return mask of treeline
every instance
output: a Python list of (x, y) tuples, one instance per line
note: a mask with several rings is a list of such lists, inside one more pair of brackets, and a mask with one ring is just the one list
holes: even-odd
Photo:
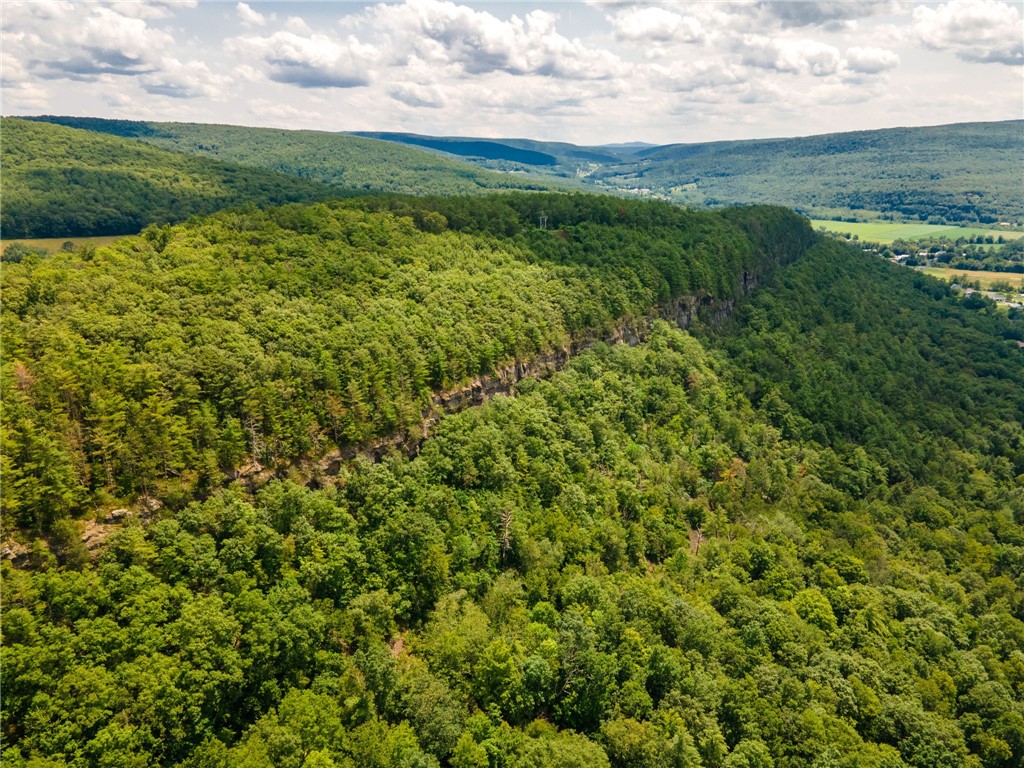
[(963, 237), (956, 240), (940, 238), (912, 242), (896, 240), (889, 249), (889, 255), (902, 252), (912, 254), (906, 261), (908, 266), (940, 266), (954, 269), (1024, 273), (1024, 238), (1012, 239), (1006, 242), (1002, 236), (983, 238), (979, 236), (970, 243), (963, 242)]
[(166, 151), (134, 141), (48, 124), (4, 117), (0, 126), (3, 132), (0, 159), (3, 165), (4, 189), (0, 226), (6, 239), (135, 234), (148, 225), (180, 222), (192, 216), (209, 214), (228, 206), (277, 205), (290, 202), (310, 202), (342, 196), (342, 192), (315, 182), (280, 173)]
[(886, 213), (904, 219), (912, 219), (936, 224), (947, 223), (965, 223), (993, 224), (1005, 217), (1015, 221), (1020, 220), (1022, 211), (1008, 204), (1009, 200), (999, 201), (995, 206), (982, 191), (971, 191), (960, 194), (938, 190), (896, 188), (883, 190), (858, 190), (836, 193), (828, 206), (850, 212)]
[[(723, 215), (588, 196), (506, 195), (433, 201), (393, 198), (229, 212), (174, 227), (153, 228), (106, 248), (26, 258), (3, 269), (3, 392), (4, 524), (46, 532), (57, 519), (99, 505), (150, 495), (178, 509), (198, 494), (210, 493), (243, 464), (282, 470), (297, 461), (395, 432), (416, 433), (431, 395), (515, 360), (528, 361), (584, 337), (596, 338), (682, 294), (728, 299), (738, 296), (746, 278), (765, 273), (784, 256), (795, 258), (814, 237), (805, 219), (775, 209), (759, 208)], [(548, 211), (550, 229), (535, 224), (538, 208)]]
[[(941, 486), (887, 477), (888, 467), (858, 446), (807, 440), (775, 425), (789, 392), (756, 410), (730, 383), (754, 372), (661, 324), (645, 345), (590, 350), (549, 381), (525, 381), (517, 395), (446, 419), (416, 459), (354, 465), (333, 489), (314, 491), (276, 480), (252, 496), (228, 490), (146, 526), (131, 524), (114, 534), (94, 565), (71, 535), (58, 557), (37, 546), (32, 571), (3, 566), (5, 765), (336, 766), (809, 768), (824, 765), (864, 768), (1011, 768), (1024, 756), (1021, 489), (1000, 456), (927, 438), (937, 460), (948, 462)], [(888, 318), (880, 315), (860, 329), (866, 359)], [(825, 293), (809, 293), (797, 312), (836, 313)], [(888, 277), (859, 262), (866, 283), (884, 294)], [(905, 311), (926, 315), (943, 300), (921, 295)], [(820, 381), (840, 402), (883, 407)], [(943, 326), (975, 325), (963, 310), (950, 309)], [(976, 339), (953, 335), (948, 343), (969, 358)], [(778, 332), (797, 346), (802, 330), (788, 322)], [(977, 415), (965, 406), (954, 413), (969, 428)]]

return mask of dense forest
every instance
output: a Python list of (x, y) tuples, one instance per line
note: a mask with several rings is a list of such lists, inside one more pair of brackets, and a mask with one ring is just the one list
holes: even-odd
[(182, 221), (197, 214), (208, 214), (228, 206), (265, 205), (322, 200), (341, 196), (341, 191), (290, 175), (162, 150), (131, 140), (71, 128), (4, 117), (0, 125), (3, 135), (0, 152), (3, 169), (3, 205), (0, 211), (0, 225), (5, 239), (132, 234), (150, 224)]
[[(17, 564), (3, 562), (3, 760), (11, 766), (329, 766), (826, 768), (1012, 768), (1024, 755), (1024, 328), (986, 306), (970, 309), (940, 283), (813, 232), (805, 220), (779, 208), (753, 207), (707, 213), (591, 195), (506, 195), (471, 198), (374, 198), (221, 213), (96, 249), (27, 259), (3, 269), (4, 523), (27, 546)], [(333, 476), (302, 460), (417, 426), (430, 394), (557, 350), (578, 350), (561, 371), (441, 420), (412, 453), (343, 462)], [(121, 504), (137, 511), (93, 552), (81, 542), (82, 531)], [(230, 481), (236, 469), (255, 460), (273, 471)], [(679, 307), (695, 307), (688, 332), (674, 324)], [(646, 329), (623, 344), (605, 344), (625, 327)]]
[(239, 126), (179, 123), (167, 123), (46, 116), (33, 119), (127, 138), (177, 152), (222, 160), (250, 168), (266, 169), (347, 190), (417, 194), (467, 194), (508, 189), (542, 189), (545, 183), (478, 168), (473, 165), (442, 157), (430, 152), (389, 142), (337, 133), (257, 128)]
[[(799, 249), (813, 237), (805, 221), (777, 209), (753, 209), (729, 216), (587, 196), (502, 195), (493, 197), (428, 200), (393, 198), (223, 213), (175, 227), (155, 228), (107, 247), (26, 259), (4, 268), (4, 391), (5, 521), (45, 531), (54, 520), (107, 498), (146, 494), (185, 499), (216, 484), (247, 455), (261, 465), (289, 462), (399, 431), (416, 431), (433, 392), (451, 388), (515, 360), (529, 361), (585, 338), (599, 338), (684, 294), (731, 300), (743, 290), (742, 276), (765, 272), (782, 257), (770, 248)], [(542, 207), (555, 229), (541, 230), (532, 222)], [(745, 230), (758, 228), (756, 244)]]
[(555, 157), (546, 153), (509, 146), (502, 143), (480, 140), (440, 138), (410, 134), (395, 134), (359, 133), (358, 135), (370, 138), (379, 138), (407, 145), (420, 146), (454, 155), (490, 160), (505, 160), (526, 165), (545, 166), (555, 165), (557, 161)]

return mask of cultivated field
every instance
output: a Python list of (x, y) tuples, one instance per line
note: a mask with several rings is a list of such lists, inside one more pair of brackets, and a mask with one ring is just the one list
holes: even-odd
[(77, 247), (83, 245), (90, 244), (97, 247), (109, 244), (129, 235), (115, 236), (73, 237), (54, 238), (18, 239), (5, 239), (0, 242), (0, 254), (10, 245), (16, 242), (21, 243), (30, 248), (41, 249), (50, 252), (54, 252), (60, 249), (64, 243), (70, 241)]
[(947, 280), (951, 277), (956, 276), (969, 283), (978, 282), (982, 289), (989, 289), (995, 282), (1007, 282), (1024, 290), (1024, 274), (1013, 272), (975, 271), (944, 268), (923, 267), (918, 269), (925, 273), (943, 280)]
[(1001, 235), (1008, 240), (1024, 237), (1024, 232), (987, 228), (888, 222), (852, 222), (821, 220), (810, 220), (815, 229), (823, 228), (834, 233), (857, 235), (860, 240), (889, 245), (897, 239), (914, 240), (937, 237), (947, 237), (954, 240), (960, 237), (991, 236), (995, 238)]

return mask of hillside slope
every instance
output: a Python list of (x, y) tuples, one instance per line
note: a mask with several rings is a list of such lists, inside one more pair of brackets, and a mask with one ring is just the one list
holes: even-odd
[[(314, 766), (572, 768), (1012, 768), (1024, 759), (1024, 357), (1016, 343), (1022, 328), (988, 307), (968, 309), (939, 283), (828, 240), (813, 241), (803, 221), (776, 208), (702, 213), (604, 198), (512, 196), (446, 202), (390, 198), (219, 215), (101, 249), (87, 265), (69, 254), (5, 271), (4, 331), (13, 339), (4, 367), (5, 458), (16, 466), (18, 492), (65, 477), (122, 493), (108, 478), (149, 476), (137, 489), (168, 504), (147, 525), (131, 522), (113, 532), (94, 560), (81, 544), (79, 523), (58, 518), (17, 567), (3, 563), (4, 765)], [(188, 482), (215, 475), (217, 459), (323, 437), (366, 403), (364, 429), (378, 432), (402, 377), (427, 382), (467, 360), (485, 370), (493, 351), (527, 355), (573, 328), (592, 328), (647, 309), (661, 289), (740, 298), (750, 268), (762, 285), (727, 322), (692, 335), (656, 320), (644, 343), (594, 346), (553, 376), (443, 420), (414, 456), (351, 463), (313, 489), (275, 479), (254, 490)], [(558, 220), (554, 231), (527, 226), (539, 201)]]
[(969, 123), (932, 127), (875, 130), (786, 139), (705, 143), (662, 147), (642, 151), (623, 165), (603, 167), (591, 177), (594, 182), (614, 188), (645, 188), (676, 201), (696, 205), (772, 202), (821, 218), (853, 217), (867, 219), (888, 216), (938, 222), (1024, 222), (1024, 182), (1019, 171), (1024, 165), (1024, 120), (993, 123)]
[(1024, 120), (864, 131), (782, 139), (713, 142), (647, 147), (632, 150), (513, 139), (481, 139), (389, 133), (362, 134), (396, 142), (421, 145), (461, 156), (484, 167), (511, 167), (539, 179), (557, 177), (604, 192), (655, 197), (698, 207), (758, 203), (785, 205), (812, 217), (868, 220), (882, 218), (953, 223), (1007, 221), (1024, 224), (1024, 186), (1019, 169), (1024, 166)]
[[(130, 238), (89, 253), (62, 253), (9, 265), (3, 271), (4, 396), (3, 453), (10, 462), (3, 486), (4, 522), (43, 529), (70, 512), (81, 511), (110, 494), (127, 498), (141, 494), (180, 499), (217, 485), (246, 459), (283, 469), (298, 460), (401, 431), (417, 431), (432, 394), (494, 372), (503, 365), (570, 348), (574, 340), (599, 337), (684, 295), (724, 301), (736, 298), (753, 278), (801, 251), (813, 236), (806, 221), (779, 209), (748, 209), (737, 223), (720, 215), (588, 196), (507, 194), (434, 201), (383, 197), (321, 205), (231, 212)], [(555, 231), (534, 226), (536, 207), (547, 208)], [(742, 225), (750, 220), (773, 242), (749, 238)]]
[(424, 146), (451, 154), (484, 161), (488, 160), (507, 161), (526, 166), (542, 166), (569, 165), (583, 163), (608, 163), (620, 161), (622, 154), (630, 154), (630, 151), (618, 152), (613, 149), (600, 147), (583, 147), (563, 142), (548, 142), (526, 139), (483, 139), (459, 137), (436, 137), (405, 133), (383, 132), (358, 132), (352, 135), (357, 135), (417, 146)]
[(349, 191), (374, 191), (410, 194), (468, 194), (507, 189), (540, 189), (548, 185), (505, 174), (480, 169), (470, 164), (444, 158), (433, 153), (391, 143), (337, 133), (257, 128), (223, 125), (148, 122), (46, 116), (33, 119), (132, 138), (166, 149), (289, 174)]
[(34, 119), (139, 139), (164, 148), (274, 170), (352, 190), (426, 194), (466, 194), (490, 190), (587, 187), (624, 196), (654, 197), (700, 208), (737, 204), (779, 204), (817, 218), (863, 220), (888, 219), (950, 223), (1024, 222), (1024, 186), (1018, 170), (1024, 165), (1024, 120), (876, 130), (782, 139), (717, 142), (650, 147), (632, 151), (521, 139), (488, 139), (371, 132), (354, 135), (227, 126), (127, 121), (45, 116)]
[(43, 123), (5, 117), (2, 122), (3, 203), (0, 224), (5, 239), (133, 234), (151, 223), (175, 222), (233, 205), (277, 205), (288, 202), (321, 200), (339, 196), (339, 191), (295, 176), (167, 151), (128, 139)]

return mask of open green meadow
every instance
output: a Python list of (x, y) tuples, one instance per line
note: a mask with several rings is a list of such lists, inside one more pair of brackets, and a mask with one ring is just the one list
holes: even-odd
[(72, 242), (76, 248), (83, 245), (103, 246), (108, 245), (128, 235), (113, 236), (72, 237), (8, 239), (0, 240), (0, 253), (4, 252), (8, 246), (17, 242), (34, 249), (41, 249), (51, 253), (60, 249), (65, 242)]
[(811, 219), (812, 226), (816, 229), (823, 228), (833, 233), (856, 235), (861, 241), (876, 242), (882, 244), (890, 244), (898, 239), (915, 240), (928, 238), (945, 237), (952, 239), (963, 237), (991, 236), (995, 238), (1001, 235), (1008, 240), (1024, 237), (1024, 232), (988, 228), (892, 222), (851, 222)]
[(996, 282), (1008, 282), (1012, 285), (1019, 286), (1024, 291), (1024, 274), (1014, 272), (977, 271), (947, 268), (923, 267), (919, 271), (947, 281), (952, 276), (963, 277), (967, 283), (978, 282), (982, 289), (990, 289)]

